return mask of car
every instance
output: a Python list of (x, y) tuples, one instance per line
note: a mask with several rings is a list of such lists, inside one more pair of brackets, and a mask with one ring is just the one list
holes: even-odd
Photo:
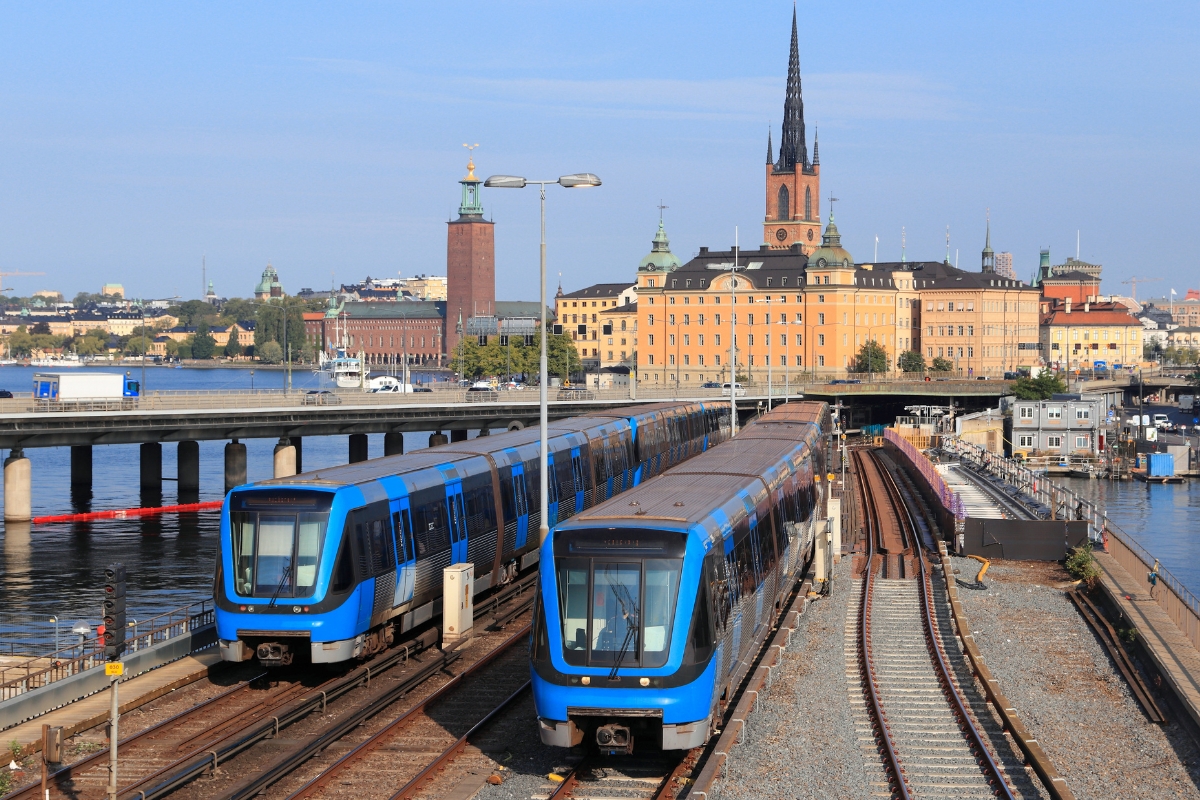
[[(735, 396), (746, 396), (746, 390), (742, 383), (734, 383), (735, 391)], [(723, 394), (730, 394), (731, 391), (729, 383), (724, 383), (721, 388)]]
[(492, 392), (497, 391), (491, 385), (483, 382), (472, 384), (467, 390), (469, 392)]
[(722, 389), (722, 384), (718, 382), (713, 381), (709, 381), (702, 384), (700, 388), (705, 389)]
[(427, 387), (421, 386), (413, 386), (413, 393), (432, 393), (433, 391), (432, 389)]
[(0, 389), (0, 398), (9, 399), (14, 397), (13, 393), (9, 390), (4, 389)]
[(1154, 427), (1164, 428), (1170, 425), (1170, 420), (1167, 414), (1157, 413), (1153, 415), (1152, 419)]
[(333, 405), (340, 404), (342, 401), (340, 397), (332, 392), (327, 390), (310, 390), (302, 397), (302, 405)]
[(990, 380), (990, 376), (983, 375), (985, 376), (977, 376), (977, 380), (983, 381)]

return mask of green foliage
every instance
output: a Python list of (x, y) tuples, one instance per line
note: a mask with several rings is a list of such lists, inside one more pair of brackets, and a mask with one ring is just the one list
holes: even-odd
[(1190, 375), (1187, 379), (1189, 384), (1195, 387), (1200, 388), (1200, 369), (1198, 369)]
[(176, 355), (181, 359), (190, 359), (193, 357), (191, 344), (188, 342), (181, 342), (176, 345)]
[(124, 298), (119, 295), (113, 295), (97, 293), (80, 292), (72, 299), (72, 304), (77, 308), (81, 308), (92, 303), (117, 302), (123, 302)]
[(935, 357), (930, 365), (930, 369), (935, 372), (949, 372), (954, 370), (954, 364), (949, 360), (942, 357)]
[(1132, 627), (1117, 628), (1117, 634), (1120, 639), (1128, 644), (1133, 644), (1136, 642), (1138, 633), (1136, 628)]
[[(530, 382), (535, 382), (540, 368), (540, 335), (535, 333), (531, 345), (525, 346), (523, 339), (512, 337), (508, 346), (500, 346), (500, 336), (490, 337), (486, 345), (480, 346), (474, 337), (464, 337), (455, 348), (449, 366), (456, 371), (461, 370), (465, 378), (477, 378), (485, 376), (524, 375)], [(547, 364), (549, 375), (565, 380), (582, 372), (582, 364), (575, 344), (568, 335), (552, 335), (548, 341)]]
[(276, 302), (259, 304), (256, 318), (255, 343), (257, 349), (269, 342), (276, 342), (282, 347), (284, 343), (284, 316), (286, 312), (287, 342), (291, 345), (292, 361), (298, 360), (301, 353), (305, 351), (307, 340), (303, 322), (304, 304), (301, 300), (287, 305)]
[(1084, 582), (1090, 587), (1101, 573), (1092, 553), (1092, 546), (1089, 542), (1071, 549), (1064, 565), (1067, 572), (1077, 579)]
[(15, 760), (21, 757), (23, 748), (19, 741), (15, 739), (9, 741), (8, 747), (12, 759)]
[(1013, 388), (1014, 395), (1020, 400), (1042, 400), (1049, 399), (1053, 394), (1065, 392), (1067, 388), (1065, 381), (1055, 373), (1045, 371), (1035, 379), (1024, 376), (1017, 379)]
[(213, 357), (215, 350), (215, 340), (211, 335), (208, 323), (202, 318), (197, 326), (196, 333), (190, 337), (190, 341), (192, 353), (192, 357), (196, 359), (209, 359)]
[(210, 325), (217, 321), (218, 313), (212, 305), (200, 300), (189, 300), (177, 306), (173, 306), (167, 309), (168, 314), (179, 319), (179, 326), (199, 326), (200, 320), (207, 320)]
[(275, 341), (268, 341), (260, 345), (255, 344), (255, 351), (260, 361), (271, 364), (277, 364), (283, 362), (283, 353), (281, 345)]
[(235, 358), (243, 355), (243, 347), (238, 341), (236, 334), (232, 332), (224, 349), (224, 355), (231, 358)]
[(919, 351), (909, 350), (900, 355), (898, 361), (898, 368), (902, 371), (908, 373), (917, 373), (925, 371), (925, 358)]
[(222, 306), (220, 314), (220, 324), (226, 326), (243, 321), (256, 321), (259, 304), (251, 299), (231, 298)]
[(29, 331), (33, 335), (50, 335), (51, 333), (50, 323), (43, 321), (35, 323)]
[(880, 373), (887, 372), (889, 368), (887, 353), (883, 346), (876, 342), (868, 340), (861, 347), (857, 353), (853, 367), (855, 372), (862, 373)]

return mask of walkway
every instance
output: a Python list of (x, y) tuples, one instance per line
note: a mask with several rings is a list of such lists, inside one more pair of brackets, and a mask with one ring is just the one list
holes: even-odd
[(1189, 640), (1145, 589), (1146, 582), (1131, 576), (1110, 554), (1098, 551), (1093, 553), (1102, 572), (1101, 583), (1108, 596), (1134, 626), (1142, 643), (1164, 679), (1171, 684), (1175, 694), (1183, 703), (1194, 724), (1200, 727), (1200, 654)]
[[(124, 714), (184, 686), (209, 676), (210, 669), (221, 663), (219, 651), (214, 647), (207, 651), (180, 659), (122, 682), (120, 688), (120, 712)], [(106, 689), (4, 731), (3, 735), (6, 742), (18, 742), (25, 754), (41, 750), (42, 725), (62, 726), (64, 739), (80, 732), (104, 723), (108, 719), (110, 708), (110, 694)]]

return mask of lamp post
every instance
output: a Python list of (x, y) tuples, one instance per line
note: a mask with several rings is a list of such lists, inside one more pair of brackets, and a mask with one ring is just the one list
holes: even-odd
[(772, 386), (773, 382), (772, 363), (772, 343), (771, 339), (772, 335), (770, 326), (771, 322), (771, 296), (767, 295), (767, 324), (766, 324), (768, 344), (767, 352), (768, 368), (767, 412), (770, 412), (772, 407)]
[(790, 399), (790, 340), (789, 342), (790, 332), (786, 312), (784, 312), (781, 321), (784, 327), (785, 357), (785, 397), (784, 402), (787, 403)]
[(545, 190), (546, 185), (556, 183), (566, 188), (582, 188), (600, 186), (602, 181), (595, 175), (588, 172), (562, 176), (556, 180), (530, 180), (516, 176), (497, 175), (489, 177), (484, 184), (487, 188), (522, 188), (530, 184), (539, 185), (540, 207), (540, 320), (541, 326), (539, 372), (540, 447), (539, 468), (539, 495), (540, 507), (539, 530), (539, 543), (544, 542), (548, 535), (548, 377), (546, 298)]

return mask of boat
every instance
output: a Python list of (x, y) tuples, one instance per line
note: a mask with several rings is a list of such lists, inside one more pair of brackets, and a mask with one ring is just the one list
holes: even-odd
[(61, 356), (45, 356), (41, 358), (31, 359), (30, 366), (42, 368), (48, 368), (57, 369), (81, 367), (85, 364), (77, 354), (72, 352), (64, 354)]
[(1068, 475), (1072, 477), (1090, 479), (1095, 479), (1103, 477), (1101, 470), (1097, 470), (1094, 464), (1087, 463), (1072, 466), (1068, 471)]
[(349, 355), (345, 348), (337, 347), (333, 356), (327, 356), (322, 352), (319, 357), (319, 362), (316, 371), (329, 378), (334, 385), (339, 388), (365, 388), (361, 354), (357, 357)]

